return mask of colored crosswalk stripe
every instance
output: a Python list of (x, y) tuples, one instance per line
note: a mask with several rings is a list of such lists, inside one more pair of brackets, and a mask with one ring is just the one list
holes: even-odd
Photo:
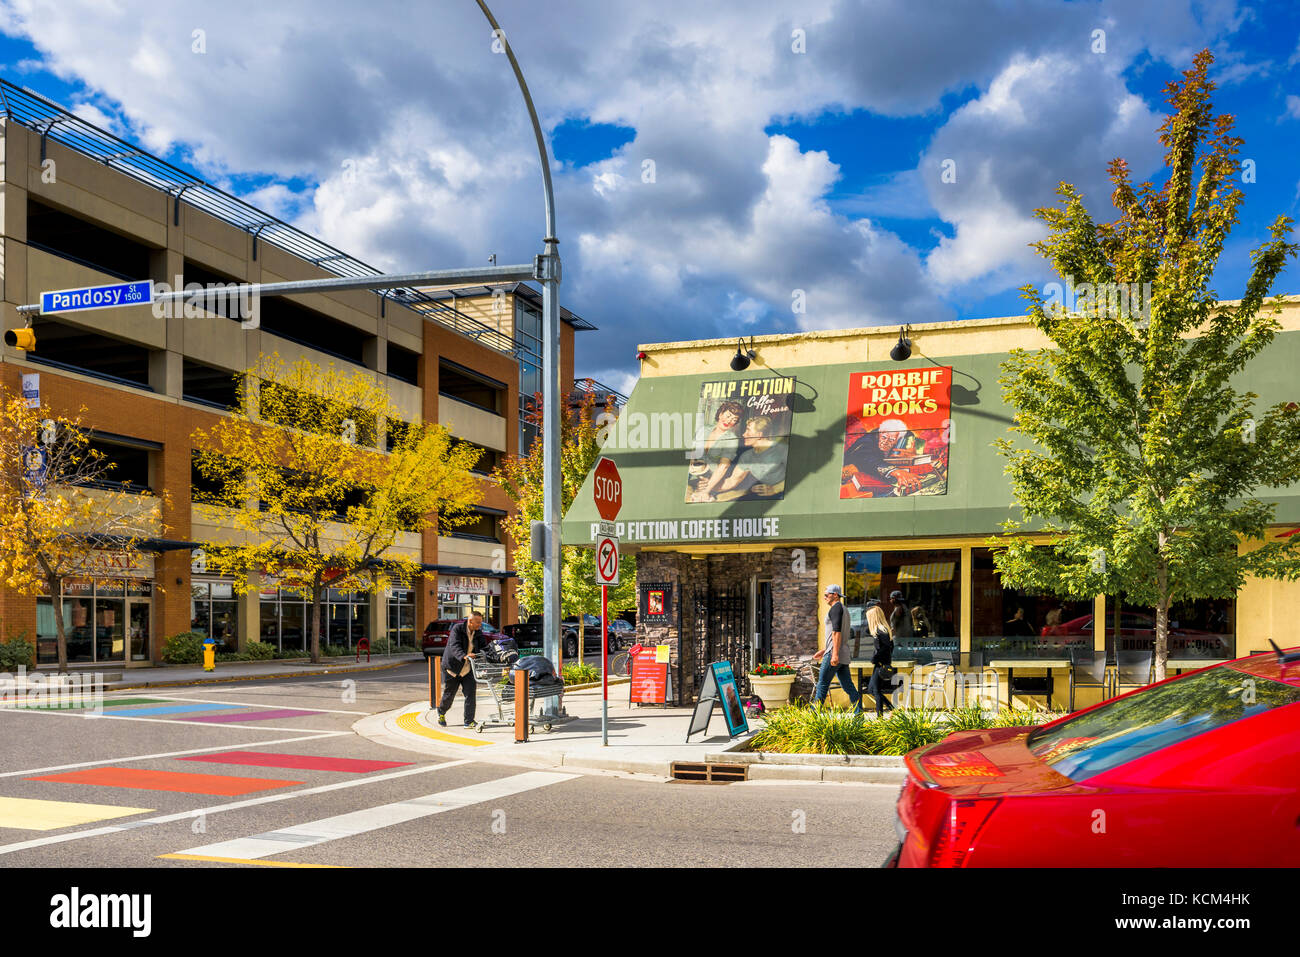
[(0, 828), (8, 828), (30, 830), (50, 830), (150, 812), (152, 808), (125, 807), (112, 805), (0, 797)]
[(179, 705), (174, 704), (162, 706), (141, 708), (122, 712), (122, 716), (152, 716), (214, 711), (229, 711), (243, 708), (243, 706), (214, 704), (189, 704)]
[(409, 732), (436, 740), (473, 747), (489, 745), (491, 741), (470, 738), (453, 735), (427, 727), (419, 721), (418, 712), (409, 712), (398, 717), (395, 723), (402, 729)]
[(181, 758), (177, 760), (231, 764), (249, 766), (282, 768), (298, 770), (314, 770), (353, 773), (367, 773), (375, 771), (410, 766), (411, 762), (400, 762), (275, 753), (237, 750)]
[[(141, 698), (127, 698), (129, 699), (107, 700), (102, 702), (102, 707), (107, 708), (132, 705), (155, 704), (167, 704), (166, 699)], [(80, 703), (62, 708), (57, 705), (42, 705), (34, 706), (18, 705), (17, 707), (33, 710), (84, 710), (94, 707), (93, 703), (84, 703)]]
[(247, 837), (184, 850), (177, 855), (226, 858), (247, 861), (302, 849), (429, 816), (511, 796), (516, 794), (573, 779), (577, 775), (537, 771), (524, 773), (336, 816)]
[(322, 713), (317, 711), (293, 709), (270, 710), (196, 717), (190, 720), (212, 723), (228, 723), (248, 721), (255, 721), (308, 716)]
[(196, 794), (232, 796), (276, 788), (289, 787), (304, 783), (299, 781), (228, 776), (114, 767), (101, 767), (66, 773), (42, 776), (24, 779), (42, 781), (83, 784)]

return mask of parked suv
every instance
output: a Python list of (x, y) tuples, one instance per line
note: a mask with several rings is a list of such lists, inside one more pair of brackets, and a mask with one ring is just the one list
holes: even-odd
[[(535, 648), (539, 654), (544, 645), (542, 615), (531, 615), (526, 623), (505, 626), (504, 632), (515, 640), (523, 654), (525, 647)], [(599, 654), (601, 649), (600, 618), (594, 615), (582, 615), (582, 624), (584, 655)], [(571, 660), (578, 659), (578, 642), (579, 620), (577, 616), (572, 616), (561, 621), (561, 635), (564, 657)], [(621, 620), (611, 620), (609, 624), (609, 645), (611, 655), (629, 643), (628, 636), (635, 633), (634, 627)]]

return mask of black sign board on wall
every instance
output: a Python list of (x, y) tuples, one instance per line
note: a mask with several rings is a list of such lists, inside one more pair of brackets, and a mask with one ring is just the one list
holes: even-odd
[(639, 606), (640, 622), (647, 624), (668, 624), (672, 622), (673, 583), (663, 583), (644, 583), (640, 585), (640, 601)]

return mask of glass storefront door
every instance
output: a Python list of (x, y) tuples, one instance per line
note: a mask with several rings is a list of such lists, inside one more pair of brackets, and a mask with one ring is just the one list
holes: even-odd
[[(121, 664), (129, 661), (149, 661), (151, 648), (151, 611), (152, 581), (139, 579), (103, 579), (98, 581), (82, 580), (64, 581), (60, 601), (69, 663), (100, 663)], [(57, 664), (57, 624), (54, 601), (50, 597), (42, 596), (37, 598), (37, 664)]]

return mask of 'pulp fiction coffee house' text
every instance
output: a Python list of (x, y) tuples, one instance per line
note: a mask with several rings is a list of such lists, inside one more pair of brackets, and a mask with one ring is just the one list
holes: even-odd
[[(824, 331), (754, 338), (755, 359), (742, 371), (731, 371), (738, 344), (732, 339), (645, 345), (640, 379), (603, 447), (623, 476), (623, 507), (616, 527), (624, 549), (638, 553), (638, 637), (671, 645), (675, 686), (692, 695), (710, 661), (730, 660), (738, 675), (760, 660), (803, 664), (824, 641), (822, 593), (829, 584), (841, 584), (851, 626), (851, 658), (864, 677), (870, 668), (872, 638), (863, 627), (866, 600), (880, 598), (896, 632), (895, 659), (920, 680), (939, 663), (996, 680), (1000, 701), (1062, 708), (1094, 701), (1107, 680), (1143, 684), (1154, 644), (1154, 611), (1104, 594), (1082, 601), (1004, 587), (987, 544), (1014, 510), (1003, 459), (992, 446), (1013, 422), (996, 379), (1011, 348), (1046, 348), (1048, 343), (1023, 317), (933, 324), (911, 329), (911, 357), (894, 361), (897, 328)], [(1284, 645), (1300, 642), (1300, 584), (1249, 579), (1233, 599), (1186, 601), (1170, 609), (1170, 672), (1266, 649), (1269, 637)], [(1300, 348), (1300, 302), (1289, 302), (1281, 317), (1283, 332), (1249, 370), (1258, 408), (1300, 399), (1292, 375)], [(564, 519), (565, 542), (592, 541), (598, 528), (589, 480)], [(1277, 503), (1275, 535), (1287, 534), (1300, 525), (1300, 489), (1267, 492)]]

